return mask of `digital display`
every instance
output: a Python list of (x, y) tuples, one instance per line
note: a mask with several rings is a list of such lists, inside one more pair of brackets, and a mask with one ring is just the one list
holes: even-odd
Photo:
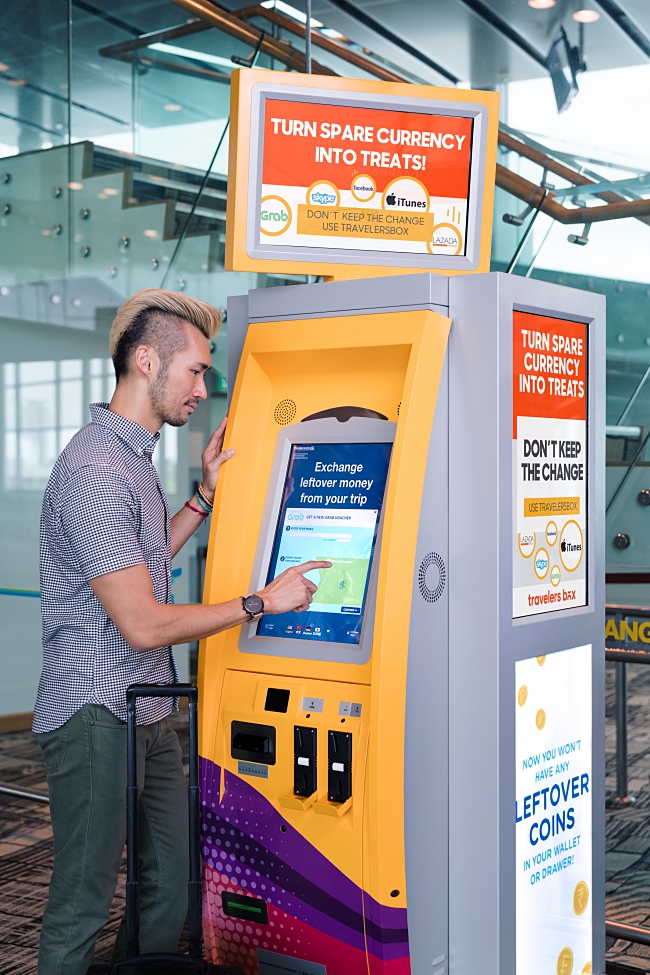
[(313, 560), (332, 562), (332, 567), (309, 572), (306, 576), (318, 586), (309, 610), (303, 613), (267, 614), (260, 619), (257, 632), (262, 636), (307, 641), (359, 644), (360, 640), (369, 581), (393, 443), (356, 443), (352, 444), (293, 444), (291, 451), (266, 584), (288, 568)]

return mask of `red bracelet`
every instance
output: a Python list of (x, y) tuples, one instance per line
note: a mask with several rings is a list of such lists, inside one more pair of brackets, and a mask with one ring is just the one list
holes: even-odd
[(184, 506), (188, 508), (195, 513), (205, 519), (208, 515), (208, 513), (198, 509), (192, 505), (188, 502), (184, 502)]

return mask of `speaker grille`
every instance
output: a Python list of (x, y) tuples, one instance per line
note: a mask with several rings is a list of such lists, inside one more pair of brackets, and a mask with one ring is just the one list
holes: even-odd
[(286, 425), (292, 422), (296, 415), (297, 411), (296, 403), (290, 399), (282, 399), (276, 406), (274, 412), (274, 418), (277, 424), (282, 425)]
[[(426, 555), (422, 561), (418, 573), (418, 581), (420, 592), (424, 600), (429, 603), (435, 603), (441, 596), (444, 591), (446, 580), (446, 568), (443, 560), (438, 553), (433, 552)], [(427, 575), (432, 566), (435, 566), (438, 572), (438, 583), (432, 590), (427, 580)]]

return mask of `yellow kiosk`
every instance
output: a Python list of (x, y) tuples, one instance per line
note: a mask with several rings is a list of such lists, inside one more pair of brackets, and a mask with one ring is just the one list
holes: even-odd
[[(582, 525), (590, 559), (581, 560), (572, 606), (539, 616), (518, 613), (531, 564), (515, 560), (521, 534), (512, 535), (517, 493), (513, 475), (513, 339), (514, 310), (582, 322), (592, 341), (581, 365), (586, 376), (598, 363), (602, 309), (598, 297), (500, 275), (462, 276), (486, 268), (495, 150), (496, 95), (306, 77), (244, 71), (234, 87), (229, 256), (233, 267), (296, 268), (337, 278), (331, 283), (253, 291), (228, 301), (229, 380), (234, 378), (227, 440), (238, 452), (219, 483), (207, 561), (205, 600), (212, 602), (259, 590), (285, 567), (314, 558), (333, 562), (314, 576), (319, 588), (308, 613), (269, 616), (204, 641), (200, 655), (204, 934), (210, 958), (239, 965), (247, 975), (428, 975), (548, 971), (529, 963), (529, 908), (509, 927), (520, 883), (516, 768), (524, 738), (516, 727), (516, 662), (589, 644), (598, 639), (600, 588), (592, 572), (598, 522)], [(591, 922), (601, 909), (601, 886), (591, 873), (594, 786), (571, 815), (581, 827), (584, 859), (576, 868), (590, 892), (589, 909), (547, 935), (554, 964), (566, 941), (585, 963), (602, 951)], [(436, 187), (420, 178), (463, 147), (469, 139), (464, 196), (451, 197), (444, 171)], [(584, 452), (594, 459), (598, 383), (590, 386)], [(504, 508), (483, 509), (481, 497), (494, 499), (506, 471), (511, 490)], [(581, 733), (592, 783), (590, 746), (596, 725)], [(593, 482), (587, 489), (592, 514), (602, 501)], [(468, 478), (468, 457), (483, 457), (479, 471)], [(589, 671), (588, 683), (600, 695), (601, 674)], [(400, 152), (374, 147), (377, 139), (399, 144)], [(414, 143), (423, 159), (413, 179), (412, 164)], [(583, 656), (570, 658), (585, 679)], [(276, 138), (288, 140), (284, 157), (277, 149)], [(307, 175), (293, 165), (297, 152)], [(407, 228), (402, 238), (385, 229)]]

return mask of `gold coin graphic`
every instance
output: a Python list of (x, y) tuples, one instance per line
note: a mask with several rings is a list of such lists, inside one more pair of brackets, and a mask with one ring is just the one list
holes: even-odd
[(517, 696), (518, 705), (521, 707), (525, 705), (528, 697), (528, 690), (526, 685), (522, 685), (519, 689)]
[(585, 911), (588, 905), (589, 897), (589, 890), (587, 885), (584, 881), (580, 881), (575, 888), (573, 898), (573, 905), (574, 913), (578, 916), (582, 915)]
[(546, 659), (546, 655), (536, 656), (537, 663), (540, 667), (544, 665)]
[(569, 947), (565, 947), (561, 951), (558, 957), (557, 966), (556, 970), (558, 975), (571, 975), (573, 967), (573, 955), (572, 951)]
[(535, 720), (536, 726), (540, 732), (545, 727), (546, 719), (546, 715), (544, 709), (538, 709)]
[(587, 962), (583, 967), (581, 973), (581, 975), (592, 975), (592, 967), (591, 962)]

